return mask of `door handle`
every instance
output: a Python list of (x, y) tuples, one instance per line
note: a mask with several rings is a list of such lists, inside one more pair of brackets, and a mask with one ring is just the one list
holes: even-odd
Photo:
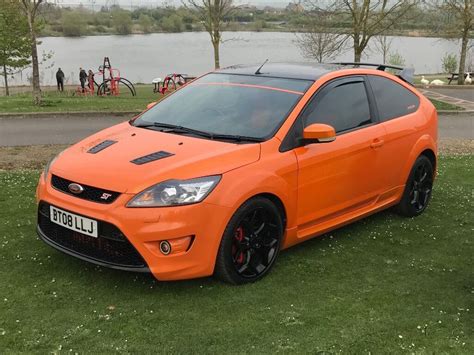
[(371, 148), (376, 149), (382, 147), (384, 144), (384, 140), (382, 139), (376, 138), (378, 139), (376, 139), (370, 144)]

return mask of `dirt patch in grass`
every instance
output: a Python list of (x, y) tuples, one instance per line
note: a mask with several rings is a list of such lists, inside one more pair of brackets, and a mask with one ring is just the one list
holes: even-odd
[(41, 145), (39, 146), (28, 146), (6, 147), (0, 147), (0, 170), (32, 169), (42, 169), (48, 161), (57, 154), (69, 145)]
[[(61, 151), (68, 147), (68, 145), (37, 145), (33, 146), (0, 147), (0, 170), (34, 169), (42, 169), (49, 160)], [(466, 139), (457, 139), (447, 138), (439, 140), (439, 153), (445, 155), (457, 155), (472, 154), (474, 151), (474, 141)]]

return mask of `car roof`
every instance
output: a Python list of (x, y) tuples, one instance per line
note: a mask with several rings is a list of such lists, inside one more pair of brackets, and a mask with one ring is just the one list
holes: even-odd
[(220, 73), (240, 75), (246, 75), (266, 77), (273, 77), (293, 79), (299, 79), (315, 81), (320, 77), (327, 73), (346, 68), (342, 65), (314, 63), (268, 63), (264, 64), (258, 75), (256, 72), (262, 63), (259, 64), (247, 65), (234, 65), (222, 69), (216, 70), (216, 73)]

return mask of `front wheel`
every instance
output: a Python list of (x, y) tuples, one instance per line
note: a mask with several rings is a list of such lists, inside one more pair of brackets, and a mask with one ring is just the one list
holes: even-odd
[(426, 156), (422, 155), (417, 158), (410, 173), (401, 201), (396, 207), (397, 212), (403, 216), (412, 217), (420, 215), (427, 207), (432, 195), (432, 191), (434, 175), (434, 170), (431, 161)]
[(220, 245), (216, 262), (215, 275), (223, 281), (234, 284), (242, 284), (256, 281), (268, 273), (272, 267), (279, 253), (283, 232), (283, 221), (277, 207), (268, 199), (261, 197), (256, 197), (245, 202), (235, 213), (227, 225)]

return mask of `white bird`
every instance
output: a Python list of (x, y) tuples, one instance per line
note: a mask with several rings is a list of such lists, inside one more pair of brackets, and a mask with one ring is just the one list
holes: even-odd
[(444, 81), (437, 79), (434, 80), (430, 82), (432, 83), (429, 84), (434, 85), (444, 85), (445, 83)]
[(421, 83), (426, 86), (428, 86), (430, 84), (429, 80), (425, 79), (424, 75), (423, 77), (422, 75)]
[(470, 84), (472, 83), (472, 79), (469, 72), (468, 74), (467, 72), (467, 75), (464, 81), (465, 84)]

